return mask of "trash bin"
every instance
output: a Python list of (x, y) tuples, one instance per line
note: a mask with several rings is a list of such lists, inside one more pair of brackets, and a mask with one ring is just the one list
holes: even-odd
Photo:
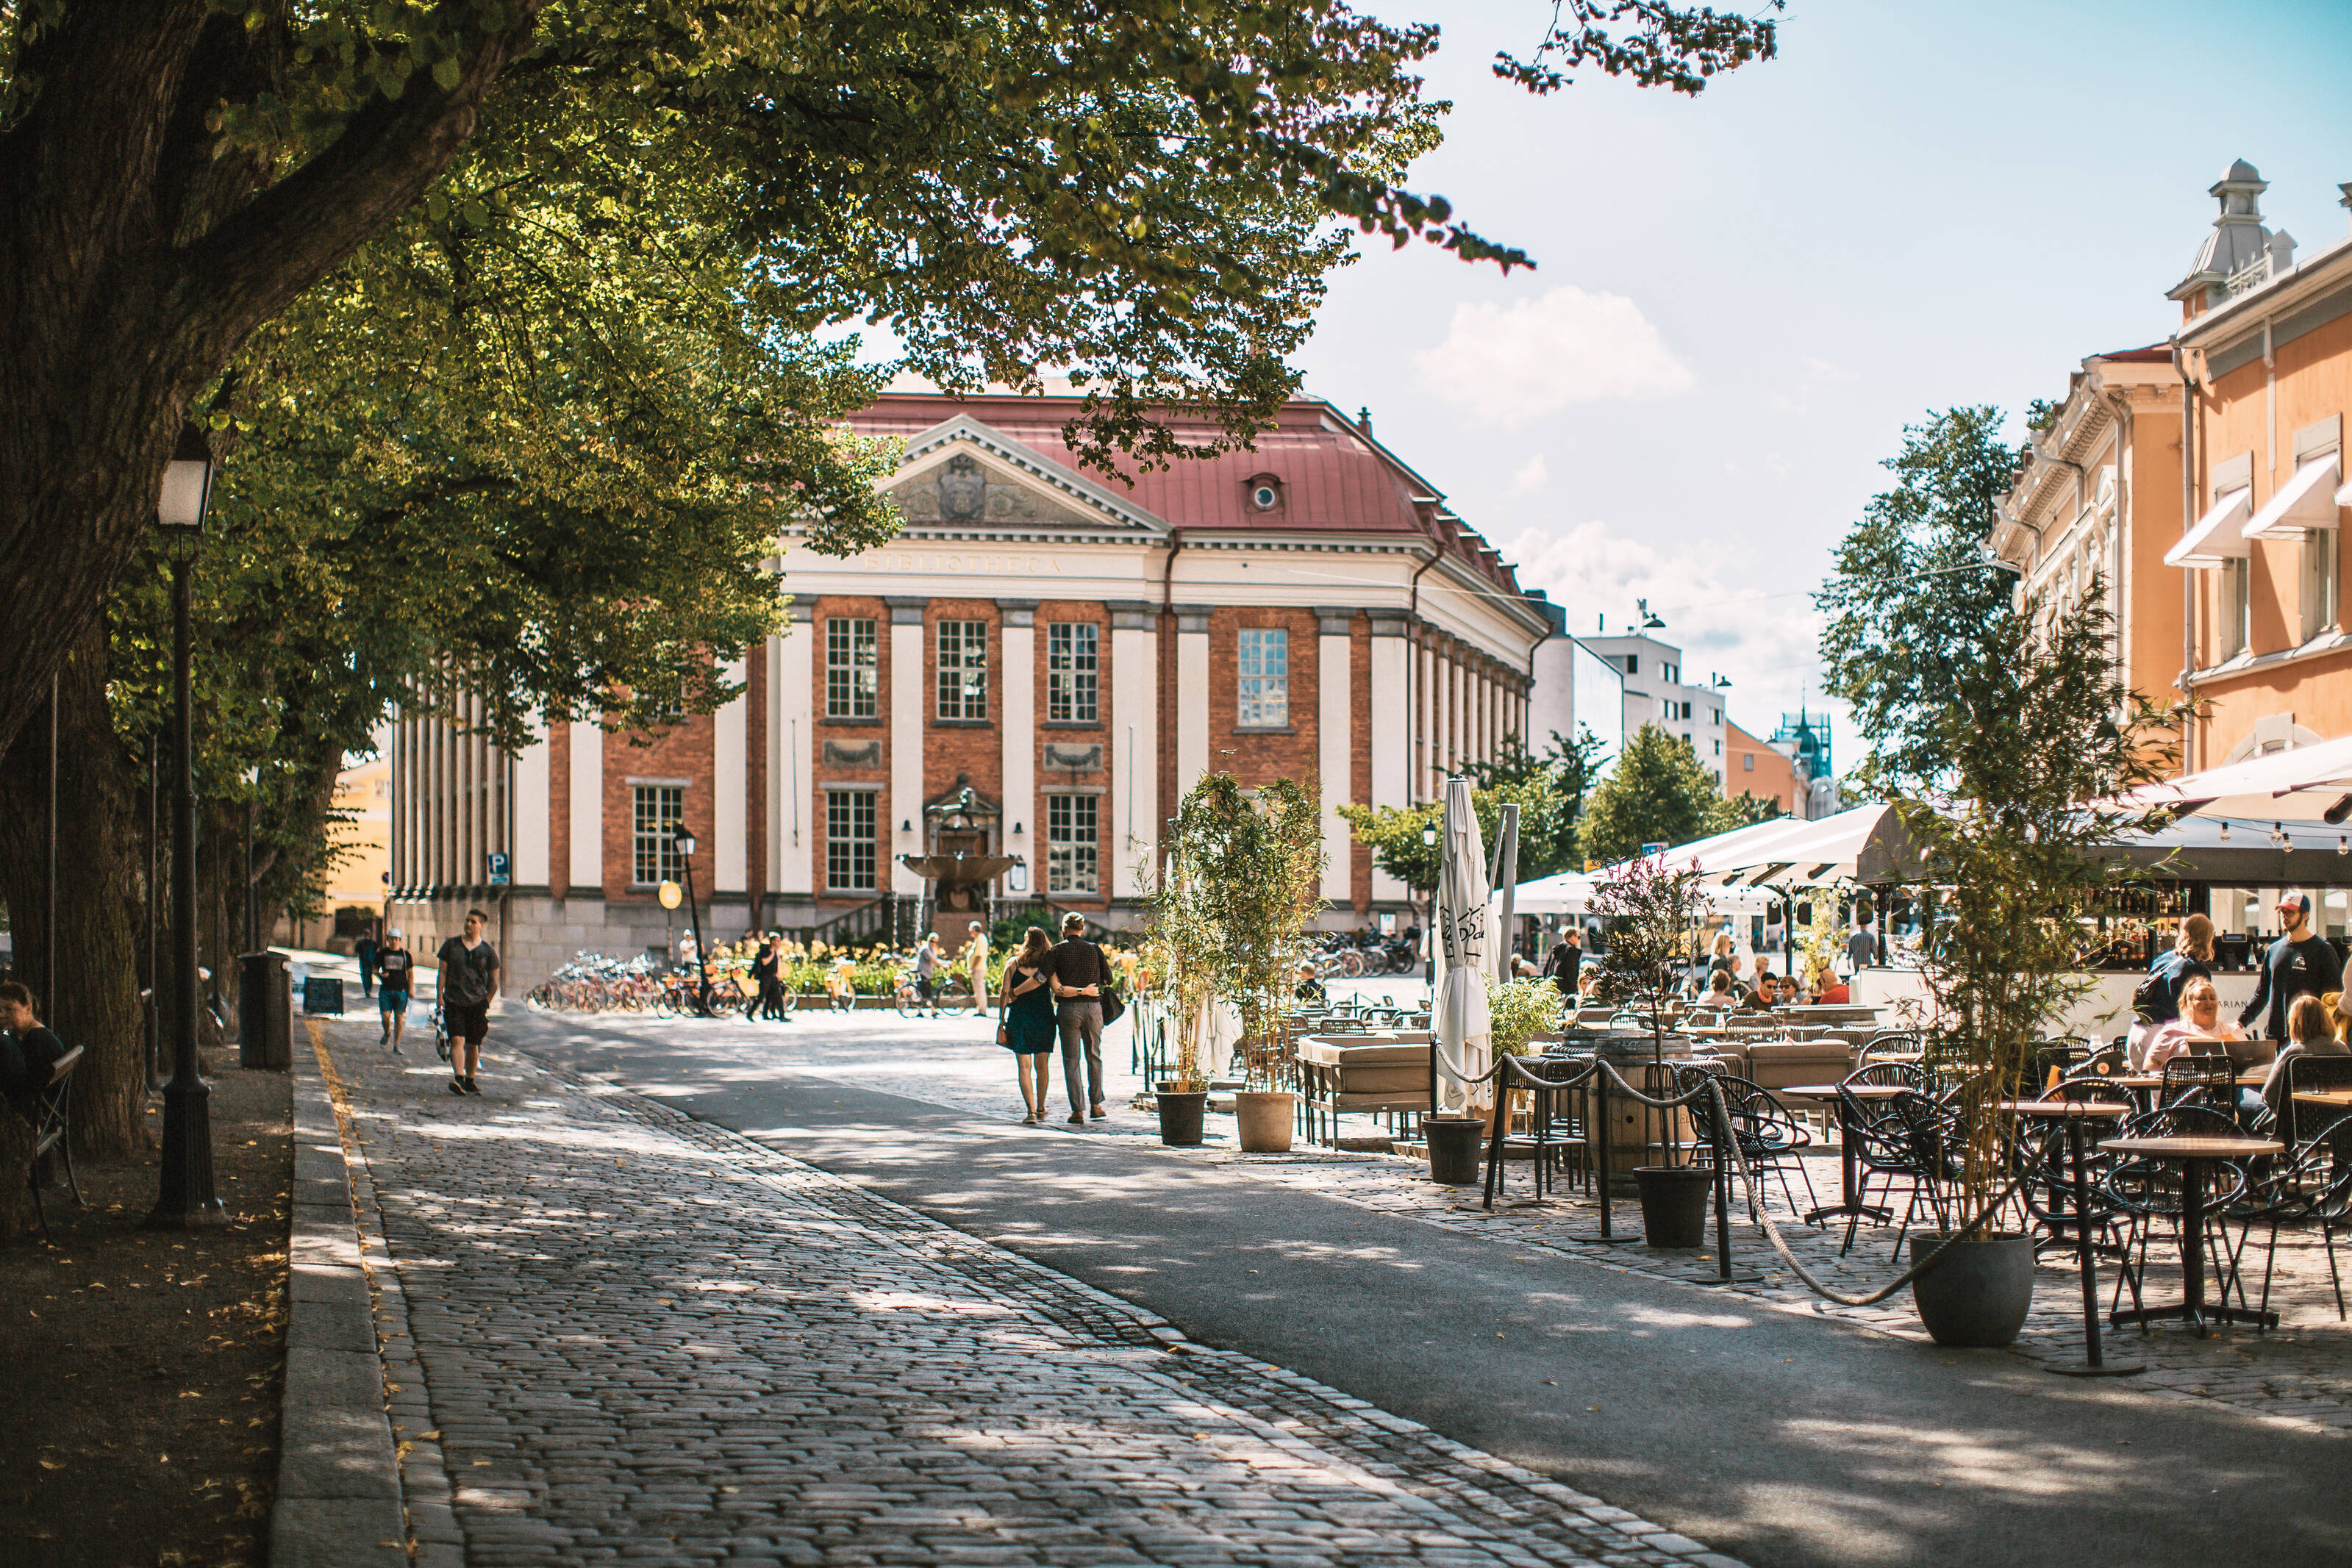
[(239, 1027), (239, 1065), (248, 1068), (282, 1071), (291, 1069), (291, 993), (285, 955), (266, 951), (240, 956)]

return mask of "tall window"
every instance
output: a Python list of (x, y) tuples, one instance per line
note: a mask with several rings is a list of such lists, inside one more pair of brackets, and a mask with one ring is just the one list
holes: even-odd
[(838, 891), (874, 891), (877, 885), (876, 793), (865, 790), (828, 790), (826, 805), (827, 840), (826, 851), (828, 888)]
[(1047, 800), (1048, 841), (1047, 892), (1096, 894), (1098, 890), (1098, 798), (1091, 795), (1048, 795)]
[(2303, 641), (2307, 642), (2334, 627), (2338, 620), (2339, 603), (2340, 561), (2338, 533), (2333, 529), (2315, 529), (2307, 532), (2302, 549), (2302, 570), (2300, 594)]
[(987, 622), (980, 621), (942, 621), (938, 623), (937, 672), (938, 716), (942, 719), (984, 720), (987, 716)]
[(1288, 664), (1286, 630), (1250, 628), (1239, 632), (1238, 677), (1239, 681), (1238, 726), (1242, 727), (1281, 727), (1287, 725)]
[(2243, 559), (2226, 559), (2221, 567), (2220, 585), (2220, 622), (2213, 661), (2217, 664), (2235, 656), (2248, 646), (2250, 636), (2250, 581), (2249, 562)]
[(683, 820), (683, 788), (678, 786), (642, 785), (633, 787), (633, 882), (643, 886), (683, 878), (685, 862), (672, 841)]
[(1095, 623), (1053, 622), (1048, 625), (1048, 722), (1098, 722), (1098, 627)]
[(872, 619), (829, 619), (826, 623), (826, 710), (828, 717), (870, 717), (878, 716), (878, 675), (877, 622)]

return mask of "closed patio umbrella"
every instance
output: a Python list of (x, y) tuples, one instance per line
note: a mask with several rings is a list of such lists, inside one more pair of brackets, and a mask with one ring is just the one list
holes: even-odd
[[(1442, 862), (1434, 920), (1438, 973), (1433, 1005), (1437, 1112), (1465, 1113), (1474, 1103), (1470, 1082), (1491, 1066), (1491, 1017), (1485, 981), (1490, 967), (1489, 894), (1486, 858), (1467, 779), (1447, 780)], [(1481, 1102), (1486, 1095), (1483, 1086), (1476, 1092)]]

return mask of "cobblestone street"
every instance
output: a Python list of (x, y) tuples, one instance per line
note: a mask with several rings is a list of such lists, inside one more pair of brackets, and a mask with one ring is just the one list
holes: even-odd
[[(972, 1019), (901, 1020), (891, 1015), (803, 1013), (791, 1025), (518, 1018), (519, 1039), (631, 1037), (676, 1042), (679, 1058), (667, 1073), (632, 1080), (652, 1090), (723, 1081), (733, 1073), (796, 1074), (857, 1083), (995, 1119), (1019, 1107), (1003, 1052), (982, 1039), (986, 1025)], [(2200, 1340), (2174, 1326), (2108, 1333), (2108, 1354), (2147, 1364), (2131, 1385), (2159, 1398), (2211, 1399), (2311, 1429), (2352, 1434), (2352, 1329), (2337, 1321), (2326, 1256), (2315, 1236), (2283, 1232), (2271, 1301), (2283, 1325), (2266, 1333), (2238, 1327)], [(1598, 1205), (1562, 1187), (1544, 1207), (1482, 1207), (1479, 1189), (1434, 1186), (1422, 1159), (1298, 1147), (1288, 1155), (1244, 1155), (1234, 1144), (1231, 1116), (1209, 1116), (1207, 1143), (1184, 1157), (1249, 1171), (1253, 1177), (1454, 1230), (1554, 1252), (1592, 1266), (1685, 1280), (1712, 1267), (1712, 1247), (1693, 1254), (1579, 1241), (1595, 1228)], [(1726, 1289), (1777, 1310), (1838, 1319), (1923, 1343), (1927, 1339), (1906, 1289), (1872, 1307), (1843, 1307), (1821, 1299), (1789, 1271), (1740, 1205), (1732, 1231), (1737, 1267), (1763, 1278)], [(1900, 1272), (1889, 1259), (1893, 1232), (1863, 1228), (1850, 1255), (1839, 1256), (1843, 1231), (1798, 1224), (1774, 1181), (1764, 1183), (1766, 1201), (1785, 1239), (1813, 1274), (1846, 1295), (1864, 1295)], [(2039, 1270), (2034, 1311), (2014, 1353), (2028, 1358), (2079, 1359), (2083, 1346), (2079, 1283), (2072, 1256), (2049, 1253)], [(1123, 1108), (1075, 1135), (1160, 1148), (1151, 1113)], [(1105, 1040), (1114, 1101), (1139, 1092), (1122, 1030)], [(2148, 1301), (2178, 1298), (2180, 1274), (2164, 1247), (2158, 1247), (2144, 1291)], [(1807, 1156), (1812, 1192), (1832, 1202), (1841, 1181), (1833, 1144)], [(1640, 1232), (1638, 1204), (1621, 1197), (1614, 1213), (1618, 1228)], [(2250, 1298), (2259, 1295), (2263, 1237), (2257, 1232), (2250, 1253)], [(2116, 1288), (2113, 1264), (2101, 1264), (2103, 1307)], [(1524, 1167), (1512, 1173), (1511, 1197), (1528, 1196)], [(1807, 1188), (1791, 1176), (1801, 1203)]]
[(325, 1066), (357, 1168), (405, 1494), (419, 1562), (455, 1565), (615, 1561), (870, 1563), (1730, 1563), (1693, 1542), (1263, 1362), (1192, 1344), (1150, 1314), (761, 1146), (634, 1095), (570, 1080), (500, 1053), (478, 1100), (443, 1096), (436, 1063), (377, 1052), (372, 1030), (353, 1022), (325, 1027)]

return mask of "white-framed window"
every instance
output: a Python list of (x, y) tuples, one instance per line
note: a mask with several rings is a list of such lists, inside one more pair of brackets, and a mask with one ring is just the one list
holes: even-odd
[(650, 885), (684, 877), (684, 858), (675, 847), (674, 837), (683, 821), (683, 787), (668, 785), (633, 785), (633, 852), (632, 881), (635, 885)]
[(878, 717), (878, 642), (876, 620), (868, 618), (833, 618), (826, 621), (826, 713), (829, 717)]
[(1277, 628), (1243, 628), (1238, 634), (1238, 693), (1237, 725), (1244, 728), (1278, 728), (1287, 726), (1288, 663), (1287, 658), (1287, 630)]
[(1714, 754), (1719, 758), (1722, 754), (1722, 742), (1720, 738), (1717, 738), (1714, 742)]
[(942, 719), (983, 720), (988, 716), (987, 681), (987, 623), (983, 621), (942, 621), (937, 624), (937, 689), (938, 716)]
[(830, 789), (826, 791), (826, 859), (828, 889), (845, 892), (872, 892), (877, 888), (877, 795), (873, 790)]
[(2303, 642), (2307, 642), (2336, 627), (2339, 614), (2340, 561), (2338, 535), (2335, 529), (2309, 530), (2302, 546), (2300, 600)]
[(1048, 833), (1047, 893), (1094, 893), (1098, 892), (1098, 800), (1097, 796), (1056, 794), (1046, 797)]
[(1099, 625), (1090, 622), (1050, 622), (1048, 626), (1048, 722), (1098, 722)]
[(2249, 646), (2251, 609), (2249, 561), (2241, 558), (2225, 560), (2220, 572), (2220, 622), (2213, 658), (2216, 664), (2236, 656)]
[(1742, 757), (1742, 772), (1753, 772), (1755, 768), (1755, 755), (1751, 753), (1744, 753)]

